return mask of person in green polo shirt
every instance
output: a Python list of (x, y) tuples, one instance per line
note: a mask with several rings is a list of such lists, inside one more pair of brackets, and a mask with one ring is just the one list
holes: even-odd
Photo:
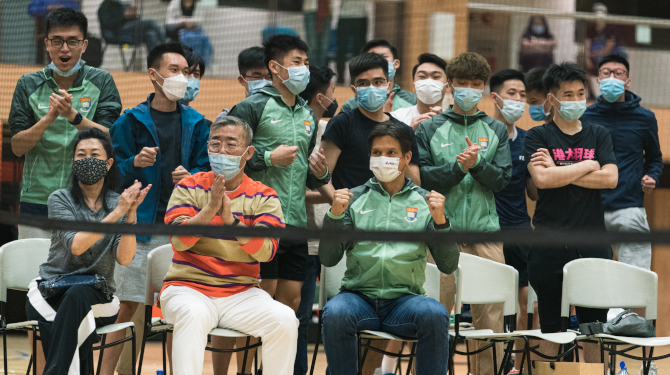
[[(18, 156), (25, 156), (20, 204), (21, 213), (48, 217), (47, 200), (52, 192), (66, 187), (70, 183), (73, 155), (73, 142), (80, 131), (90, 128), (97, 128), (107, 133), (109, 128), (120, 115), (121, 105), (119, 94), (113, 79), (108, 72), (85, 65), (81, 57), (88, 44), (86, 39), (88, 22), (84, 14), (69, 8), (61, 8), (51, 13), (47, 20), (47, 36), (44, 41), (52, 63), (39, 71), (22, 76), (17, 83), (13, 96), (9, 118), (12, 151)], [(50, 231), (19, 225), (19, 238), (50, 238)]]

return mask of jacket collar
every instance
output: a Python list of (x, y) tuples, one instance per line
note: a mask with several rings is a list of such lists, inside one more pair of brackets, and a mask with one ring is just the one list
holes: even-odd
[[(269, 84), (256, 91), (266, 96), (274, 97), (275, 100), (288, 106), (283, 97), (277, 89), (273, 85)], [(298, 95), (296, 95), (296, 103), (295, 110), (300, 109), (298, 108), (306, 107), (306, 103), (304, 99)]]
[[(146, 124), (149, 121), (153, 123), (150, 114), (150, 106), (155, 96), (155, 93), (150, 93), (146, 101), (129, 110), (128, 111), (134, 115), (137, 120)], [(176, 101), (177, 105), (177, 110), (181, 111), (182, 119), (182, 123), (186, 125), (193, 126), (204, 118), (204, 116), (190, 107), (184, 105)]]
[(442, 115), (446, 117), (450, 121), (463, 126), (467, 123), (468, 126), (472, 125), (476, 121), (487, 117), (486, 113), (478, 110), (475, 114), (469, 115), (456, 114), (453, 110), (453, 105), (450, 105), (447, 109), (442, 112)]
[(641, 98), (635, 94), (627, 90), (624, 92), (625, 98), (625, 102), (617, 102), (611, 103), (605, 100), (602, 95), (598, 96), (595, 105), (594, 104), (596, 110), (601, 113), (605, 113), (609, 111), (616, 110), (622, 111), (627, 110), (633, 110), (640, 106)]
[[(376, 179), (376, 177), (372, 177), (371, 179), (367, 181), (364, 185), (369, 188), (381, 194), (389, 195), (383, 188), (380, 183)], [(418, 187), (410, 179), (405, 177), (405, 183), (402, 189), (394, 195), (400, 195), (404, 194), (409, 191), (416, 189)]]
[[(82, 85), (85, 78), (87, 74), (91, 67), (86, 66), (84, 60), (82, 60), (77, 63), (81, 66), (77, 73), (77, 77), (73, 83), (71, 89), (79, 89)], [(48, 85), (56, 92), (60, 89), (58, 85), (53, 77), (53, 71), (48, 65), (43, 68), (41, 72), (43, 78)]]

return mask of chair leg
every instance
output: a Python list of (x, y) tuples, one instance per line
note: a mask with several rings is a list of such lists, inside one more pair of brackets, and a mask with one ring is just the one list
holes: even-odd
[(123, 49), (123, 45), (121, 44), (119, 44), (119, 48), (120, 54), (122, 60), (122, 64), (124, 72), (128, 70), (126, 62), (125, 55)]
[(247, 348), (244, 352), (242, 367), (242, 372), (246, 371), (246, 365), (248, 358), (248, 348), (250, 344), (250, 336), (247, 336), (246, 341), (246, 345), (245, 345)]
[(318, 324), (317, 337), (314, 349), (310, 372), (310, 375), (314, 374), (315, 365), (319, 346), (321, 339), (321, 330), (322, 316), (323, 312), (319, 310)]
[(137, 375), (141, 375), (143, 360), (145, 350), (146, 342), (146, 326), (145, 329), (142, 340), (141, 345), (140, 355), (137, 372), (139, 374)]
[[(416, 365), (415, 356), (416, 347), (416, 343), (413, 343), (412, 347), (411, 352), (410, 351), (411, 356), (409, 359), (407, 370), (406, 374), (409, 375), (411, 370), (412, 370), (412, 375), (416, 375), (416, 371), (415, 369)], [(400, 358), (397, 359), (400, 361)], [(414, 367), (413, 369), (413, 365), (414, 363)]]
[[(643, 375), (648, 375), (650, 368), (650, 362), (644, 361), (643, 362)], [(643, 358), (646, 357), (646, 347), (642, 347), (642, 356)], [(650, 356), (651, 358), (651, 355)]]
[(33, 361), (33, 375), (37, 375), (37, 368), (36, 370), (37, 364), (37, 344), (36, 346), (37, 338), (37, 331), (34, 325), (32, 328), (33, 334), (33, 338), (32, 342), (33, 348), (33, 353), (32, 357)]
[(254, 353), (254, 374), (257, 375), (258, 375), (258, 349), (256, 349)]
[(527, 373), (528, 375), (532, 375), (532, 371), (531, 350), (531, 346), (530, 341), (528, 337), (524, 336), (525, 346), (524, 350), (525, 352), (523, 357), (522, 358), (521, 366), (520, 371), (523, 371), (524, 365), (523, 367), (524, 358), (527, 358), (527, 362), (526, 365), (528, 369), (527, 368)]
[(467, 339), (465, 340), (466, 354), (467, 366), (468, 374), (472, 373), (471, 372), (471, 367), (469, 349), (468, 341)]
[[(369, 350), (366, 346), (364, 349), (363, 347), (363, 352), (362, 359), (361, 361), (364, 366), (365, 360), (366, 362), (367, 355), (369, 351)], [(373, 340), (368, 340), (367, 345), (371, 345), (371, 341)]]
[(601, 356), (601, 362), (604, 366), (604, 375), (608, 375), (607, 372), (607, 367), (605, 364), (604, 343), (602, 339), (600, 338), (599, 340)]
[(130, 326), (131, 330), (132, 340), (131, 338), (132, 346), (132, 370), (131, 375), (136, 375), (136, 364), (137, 366), (136, 359), (136, 332), (134, 326)]
[(402, 375), (401, 360), (400, 356), (403, 352), (406, 344), (403, 340), (401, 343), (401, 347), (399, 353), (398, 352), (399, 356), (397, 358), (396, 367), (394, 371), (394, 374), (397, 374)]
[(493, 356), (493, 360), (494, 374), (498, 374), (498, 367), (497, 358), (496, 347), (495, 342), (491, 347)]
[[(6, 332), (3, 328), (2, 332), (3, 338), (3, 353), (4, 371), (4, 375), (8, 374), (8, 360), (7, 355), (8, 357), (7, 347)], [(4, 313), (2, 317), (4, 321)]]
[(357, 363), (358, 369), (357, 373), (358, 375), (362, 375), (362, 369), (363, 365), (361, 355), (361, 339), (360, 335), (357, 334)]
[(454, 360), (456, 345), (457, 341), (455, 337), (450, 336), (449, 345), (450, 343), (449, 349), (449, 351), (448, 356), (449, 354), (448, 363), (449, 375), (455, 375), (455, 369)]
[(163, 332), (162, 336), (162, 345), (163, 359), (162, 357), (163, 365), (163, 370), (164, 374), (166, 373), (167, 361), (167, 353), (166, 346), (167, 332)]
[[(103, 362), (104, 348), (101, 348), (99, 358), (98, 357), (97, 375), (100, 375), (101, 371), (102, 363)], [(106, 341), (106, 334), (104, 334), (102, 335), (101, 346), (104, 346)]]

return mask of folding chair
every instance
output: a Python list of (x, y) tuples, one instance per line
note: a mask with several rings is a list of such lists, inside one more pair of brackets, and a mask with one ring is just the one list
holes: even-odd
[[(138, 368), (138, 375), (141, 375), (144, 354), (147, 340), (161, 334), (162, 344), (163, 374), (166, 374), (167, 361), (166, 344), (167, 333), (173, 332), (174, 326), (168, 323), (163, 319), (152, 317), (152, 308), (156, 301), (158, 294), (163, 287), (164, 278), (167, 273), (172, 262), (173, 253), (172, 244), (167, 244), (154, 249), (148, 254), (147, 267), (147, 282), (145, 298), (145, 323), (144, 334), (142, 340), (140, 356)], [(246, 337), (246, 344), (244, 347), (232, 349), (219, 349), (209, 346), (205, 349), (213, 352), (228, 353), (245, 352), (243, 361), (242, 368), (246, 368), (248, 350), (262, 346), (261, 340), (254, 344), (250, 344), (251, 336), (234, 330), (219, 328), (214, 328), (209, 334), (209, 336), (227, 337), (231, 338)], [(255, 360), (255, 373), (258, 372), (258, 364)]]
[[(587, 258), (572, 261), (564, 266), (562, 290), (561, 315), (564, 320), (569, 318), (570, 305), (591, 308), (645, 308), (645, 317), (656, 326), (657, 311), (658, 277), (656, 273), (623, 263), (604, 259)], [(670, 337), (655, 337), (647, 338), (618, 336), (606, 334), (580, 335), (576, 337), (577, 341), (596, 343), (600, 345), (601, 361), (605, 365), (605, 351), (609, 352), (610, 364), (613, 368), (616, 361), (616, 355), (643, 361), (643, 374), (648, 375), (651, 361), (670, 357), (670, 354), (654, 357), (653, 353), (654, 347), (670, 345)], [(635, 356), (627, 352), (642, 347), (642, 356)], [(633, 345), (622, 350), (616, 348), (620, 345)], [(649, 356), (646, 355), (648, 346), (650, 349)], [(606, 375), (608, 366), (603, 366)]]
[[(516, 317), (518, 302), (518, 272), (512, 267), (469, 254), (461, 253), (456, 278), (457, 285), (455, 303), (456, 316), (454, 329), (449, 333), (456, 338), (468, 341), (480, 341), (489, 343), (473, 352), (458, 352), (454, 345), (451, 349), (450, 359), (456, 353), (462, 355), (469, 356), (481, 353), (491, 348), (493, 357), (497, 359), (495, 343), (507, 343), (502, 362), (506, 364), (512, 353), (524, 352), (521, 365), (526, 357), (530, 363), (530, 352), (532, 351), (546, 358), (553, 358), (534, 351), (529, 342), (530, 337), (551, 341), (562, 345), (570, 343), (577, 337), (574, 333), (567, 332), (544, 334), (539, 330), (527, 330), (515, 331)], [(461, 330), (460, 321), (461, 303), (478, 304), (503, 303), (504, 325), (504, 333), (495, 333), (489, 329)], [(523, 339), (526, 347), (520, 351), (513, 351), (514, 340)], [(498, 369), (497, 361), (494, 361), (494, 374), (501, 374), (506, 370), (504, 365)], [(454, 374), (453, 361), (450, 361), (450, 374)], [(562, 358), (565, 354), (556, 357)]]
[[(33, 331), (33, 352), (28, 369), (28, 374), (32, 366), (33, 375), (36, 375), (36, 342), (40, 339), (37, 334), (39, 330), (38, 321), (28, 321), (6, 325), (5, 312), (5, 307), (7, 296), (7, 289), (28, 290), (28, 286), (31, 281), (39, 276), (39, 266), (48, 260), (50, 240), (46, 239), (26, 239), (13, 241), (0, 247), (0, 306), (2, 318), (1, 328), (3, 335), (4, 373), (8, 374), (6, 335), (6, 331), (11, 330)], [(102, 349), (118, 345), (132, 340), (133, 346), (133, 359), (134, 361), (135, 336), (134, 325), (131, 323), (113, 324), (97, 328), (96, 333), (102, 336), (101, 345), (93, 347), (93, 350), (101, 350), (97, 371), (99, 375), (102, 361)], [(119, 331), (131, 328), (131, 335), (115, 342), (105, 345), (106, 334)], [(133, 368), (133, 375), (136, 373)]]

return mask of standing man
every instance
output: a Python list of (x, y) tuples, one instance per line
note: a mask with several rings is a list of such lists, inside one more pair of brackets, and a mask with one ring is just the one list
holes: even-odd
[[(360, 51), (361, 54), (371, 53), (375, 53), (384, 57), (388, 63), (388, 79), (390, 88), (389, 97), (392, 102), (392, 106), (386, 110), (389, 112), (395, 110), (412, 106), (417, 104), (417, 99), (415, 94), (401, 89), (399, 85), (394, 83), (394, 79), (396, 72), (400, 67), (400, 62), (397, 49), (387, 41), (382, 39), (374, 39), (366, 43)], [(354, 109), (358, 106), (358, 97), (354, 96), (345, 102), (340, 111), (345, 112)], [(354, 82), (354, 77), (351, 77), (352, 82)]]
[[(579, 121), (585, 110), (587, 77), (583, 70), (573, 62), (550, 66), (543, 78), (543, 84), (549, 93), (547, 99), (555, 109), (554, 121), (528, 130), (525, 140), (525, 157), (529, 171), (538, 189), (539, 197), (533, 220), (536, 232), (550, 229), (571, 230), (605, 230), (604, 215), (600, 189), (613, 189), (617, 186), (618, 170), (610, 136), (606, 128), (593, 123)], [(568, 262), (580, 258), (593, 258), (612, 259), (612, 251), (609, 245), (596, 246), (531, 246), (528, 259), (529, 281), (537, 294), (541, 329), (543, 333), (561, 332), (562, 328), (561, 304), (563, 268)], [(607, 310), (576, 307), (579, 323), (602, 322), (607, 320)], [(600, 358), (597, 344), (584, 343), (584, 359), (590, 363), (600, 363)], [(557, 353), (558, 345), (541, 340), (540, 351), (544, 353)]]
[(548, 102), (547, 97), (548, 92), (544, 87), (542, 83), (542, 78), (547, 69), (545, 68), (536, 67), (532, 69), (525, 74), (526, 99), (529, 109), (531, 120), (544, 123), (553, 120), (553, 106)]
[[(316, 120), (312, 111), (298, 94), (305, 90), (309, 81), (308, 46), (298, 37), (282, 34), (273, 37), (264, 43), (265, 63), (272, 77), (272, 85), (260, 88), (257, 93), (244, 100), (231, 109), (230, 115), (242, 118), (250, 125), (254, 132), (252, 143), (257, 151), (248, 162), (245, 169), (251, 178), (275, 189), (279, 197), (287, 226), (306, 227), (305, 197), (306, 189), (315, 189), (327, 183), (330, 177), (322, 151), (312, 154), (316, 141)], [(308, 250), (307, 241), (280, 240), (277, 255), (273, 261), (261, 264), (261, 278), (278, 279), (276, 286), (276, 300), (297, 311), (300, 303), (302, 285), (306, 277)]]
[[(503, 123), (507, 127), (513, 171), (509, 185), (502, 190), (494, 193), (495, 200), (501, 231), (531, 231), (531, 226), (526, 201), (526, 195), (533, 200), (537, 200), (537, 192), (526, 166), (524, 151), (524, 142), (526, 131), (514, 126), (524, 113), (526, 101), (526, 93), (523, 72), (511, 69), (507, 69), (497, 73), (490, 78), (490, 97), (494, 104), (494, 118)], [(528, 246), (503, 244), (503, 251), (506, 264), (512, 266), (518, 271), (519, 281), (517, 325), (518, 329), (527, 329), (528, 267)], [(515, 356), (515, 367), (510, 374), (520, 370), (522, 356)], [(519, 339), (515, 344), (521, 350), (522, 343)]]
[(391, 112), (391, 116), (411, 126), (415, 132), (418, 128), (419, 123), (433, 116), (442, 112), (442, 102), (447, 89), (447, 80), (446, 73), (447, 63), (441, 58), (433, 54), (427, 53), (419, 55), (418, 64), (413, 67), (413, 77), (416, 95), (417, 95), (417, 104), (412, 106), (398, 109)]
[[(620, 175), (619, 182), (615, 189), (601, 191), (605, 216), (605, 225), (609, 231), (636, 232), (650, 232), (644, 205), (644, 195), (652, 192), (656, 187), (663, 168), (663, 161), (659, 143), (657, 121), (653, 112), (640, 105), (641, 98), (626, 89), (630, 88), (629, 64), (626, 59), (618, 55), (608, 55), (600, 61), (598, 69), (598, 79), (602, 95), (598, 97), (596, 103), (587, 108), (581, 120), (603, 125), (610, 132)], [(651, 265), (651, 243), (626, 243), (616, 245), (615, 250), (619, 261), (649, 270)]]
[[(510, 181), (512, 170), (508, 130), (502, 122), (488, 116), (477, 108), (490, 73), (490, 67), (481, 55), (474, 53), (464, 53), (450, 61), (447, 71), (447, 80), (455, 99), (454, 105), (420, 124), (417, 133), (417, 141), (421, 158), (421, 180), (424, 188), (438, 191), (446, 197), (445, 212), (450, 219), (454, 230), (491, 232), (500, 230), (493, 194), (505, 188)], [(478, 329), (491, 329), (495, 332), (503, 332), (503, 314), (502, 303), (501, 304), (472, 305), (473, 325)], [(502, 243), (490, 243), (468, 244), (460, 244), (461, 251), (504, 264)], [(487, 375), (493, 373), (493, 358), (491, 349), (477, 355), (473, 375)], [(443, 297), (449, 311), (453, 303), (453, 294), (446, 290)], [(498, 344), (496, 361), (501, 361), (502, 345)], [(446, 288), (454, 289), (455, 285), (451, 282)], [(477, 349), (483, 343), (475, 343)]]
[[(191, 70), (184, 55), (184, 51), (179, 43), (169, 43), (156, 46), (147, 57), (148, 74), (155, 91), (146, 101), (127, 111), (116, 121), (111, 130), (112, 140), (121, 177), (120, 188), (125, 188), (138, 179), (143, 185), (152, 184), (153, 188), (138, 209), (138, 222), (163, 224), (168, 204), (174, 185), (184, 178), (192, 174), (209, 170), (210, 166), (206, 147), (209, 130), (203, 115), (191, 108), (177, 102), (185, 96)], [(127, 322), (134, 318), (137, 335), (141, 337), (144, 326), (144, 310), (147, 254), (154, 248), (170, 243), (168, 235), (138, 236), (136, 256), (129, 265), (117, 268), (115, 276), (118, 296), (121, 302), (117, 323)], [(103, 359), (104, 374), (112, 375), (122, 347), (118, 346), (110, 349)], [(110, 340), (121, 338), (110, 334)]]
[(241, 86), (245, 88), (245, 93), (247, 97), (251, 96), (264, 86), (272, 85), (272, 78), (264, 61), (265, 55), (263, 47), (255, 46), (243, 50), (238, 56), (238, 65), (239, 75), (237, 79)]

